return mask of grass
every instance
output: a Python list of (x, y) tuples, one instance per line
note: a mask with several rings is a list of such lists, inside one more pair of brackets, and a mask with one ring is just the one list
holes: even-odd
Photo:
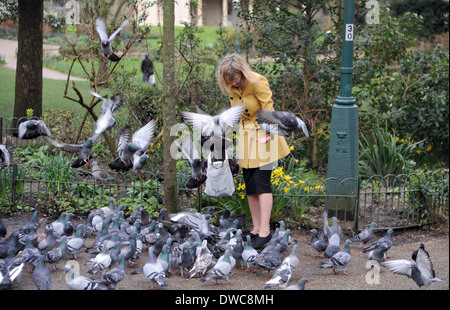
[[(43, 110), (49, 109), (69, 111), (77, 112), (81, 113), (84, 109), (76, 103), (63, 97), (66, 81), (62, 80), (43, 79)], [(2, 81), (0, 84), (0, 116), (6, 118), (10, 118), (13, 116), (15, 91), (15, 71), (0, 66), (0, 80)], [(82, 95), (89, 95), (88, 91), (90, 88), (90, 83), (87, 81), (77, 81), (76, 84)], [(75, 93), (72, 89), (70, 84), (68, 95), (77, 97)]]

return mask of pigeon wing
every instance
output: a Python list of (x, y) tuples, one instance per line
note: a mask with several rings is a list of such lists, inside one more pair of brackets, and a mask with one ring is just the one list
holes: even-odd
[(107, 29), (105, 21), (100, 17), (99, 16), (96, 20), (96, 29), (99, 35), (102, 42), (109, 41), (109, 39), (107, 33)]
[(128, 19), (125, 19), (122, 23), (120, 27), (109, 37), (109, 41), (113, 41), (114, 39), (117, 35), (128, 23)]
[(132, 142), (135, 143), (144, 151), (148, 148), (153, 139), (154, 130), (155, 126), (155, 120), (151, 120), (144, 126), (134, 133), (132, 137)]

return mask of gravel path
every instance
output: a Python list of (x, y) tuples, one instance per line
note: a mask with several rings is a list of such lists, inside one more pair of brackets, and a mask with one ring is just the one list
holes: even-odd
[[(9, 69), (16, 70), (16, 65), (17, 61), (16, 54), (16, 49), (19, 43), (15, 40), (0, 39), (0, 56), (4, 57), (6, 63), (4, 67)], [(43, 78), (46, 78), (60, 80), (67, 80), (67, 74), (54, 70), (43, 67)], [(44, 54), (59, 54), (59, 46), (57, 45), (43, 44)], [(84, 81), (85, 79), (79, 77), (71, 76), (71, 80), (80, 81)]]
[[(319, 269), (318, 265), (324, 258), (315, 258), (316, 253), (309, 244), (311, 234), (300, 229), (291, 228), (291, 235), (299, 244), (300, 265), (293, 273), (289, 285), (295, 284), (302, 278), (308, 278), (305, 290), (418, 290), (417, 286), (412, 279), (399, 275), (395, 275), (383, 268), (379, 274), (375, 273), (366, 266), (367, 260), (367, 254), (362, 253), (359, 248), (359, 244), (353, 243), (351, 247), (352, 259), (346, 270), (350, 275), (345, 275), (339, 272), (335, 275), (331, 269)], [(420, 242), (424, 243), (434, 265), (437, 277), (444, 281), (432, 283), (427, 290), (449, 290), (449, 243), (448, 226), (440, 229), (430, 230), (420, 230), (414, 229), (398, 231), (394, 231), (394, 245), (388, 252), (392, 259), (411, 259), (412, 252), (418, 248)], [(235, 266), (230, 275), (231, 284), (221, 280), (217, 286), (214, 280), (200, 283), (199, 278), (186, 279), (181, 277), (179, 269), (175, 268), (168, 277), (168, 288), (162, 288), (156, 285), (156, 290), (177, 291), (193, 290), (199, 292), (203, 290), (239, 291), (244, 290), (259, 290), (266, 293), (272, 290), (279, 290), (279, 288), (264, 289), (265, 282), (270, 279), (266, 270), (259, 269), (255, 272), (247, 272)], [(127, 277), (116, 288), (123, 290), (148, 290), (152, 286), (143, 274), (133, 275), (129, 274), (136, 268), (142, 267), (146, 260), (148, 254), (144, 248), (137, 266), (127, 267)], [(36, 290), (31, 280), (30, 266), (26, 266), (24, 270), (13, 286), (13, 290)], [(19, 228), (30, 218), (32, 214), (26, 214), (16, 217), (9, 217), (1, 216), (3, 222), (8, 228), (8, 235), (15, 229)], [(63, 270), (52, 272), (52, 290), (68, 290)], [(90, 266), (83, 263), (90, 259), (91, 255), (83, 252), (79, 255), (80, 263), (75, 262), (80, 269), (80, 273), (85, 276), (93, 277), (86, 273)], [(57, 268), (62, 269), (68, 260), (74, 261), (69, 257), (58, 263)], [(94, 237), (90, 237), (85, 243), (89, 244), (94, 241)], [(385, 232), (378, 232), (376, 238), (383, 236)], [(288, 255), (292, 247), (290, 245), (284, 255)], [(85, 220), (79, 219), (72, 222), (77, 224)]]

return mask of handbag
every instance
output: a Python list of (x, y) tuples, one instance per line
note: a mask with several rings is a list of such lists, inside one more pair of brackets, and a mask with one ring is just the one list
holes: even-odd
[[(205, 188), (204, 192), (208, 195), (214, 197), (223, 197), (230, 196), (235, 192), (235, 187), (232, 170), (230, 168), (230, 163), (228, 153), (226, 152), (224, 161), (219, 161), (211, 162), (211, 153), (209, 154), (207, 162)], [(237, 161), (233, 166), (234, 171), (236, 169)]]

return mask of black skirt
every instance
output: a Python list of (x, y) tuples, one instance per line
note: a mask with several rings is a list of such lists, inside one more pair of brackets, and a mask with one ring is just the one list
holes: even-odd
[(243, 176), (246, 188), (247, 195), (268, 193), (272, 193), (271, 179), (272, 169), (272, 165), (270, 164), (262, 167), (256, 168), (248, 168), (250, 169), (243, 168)]

